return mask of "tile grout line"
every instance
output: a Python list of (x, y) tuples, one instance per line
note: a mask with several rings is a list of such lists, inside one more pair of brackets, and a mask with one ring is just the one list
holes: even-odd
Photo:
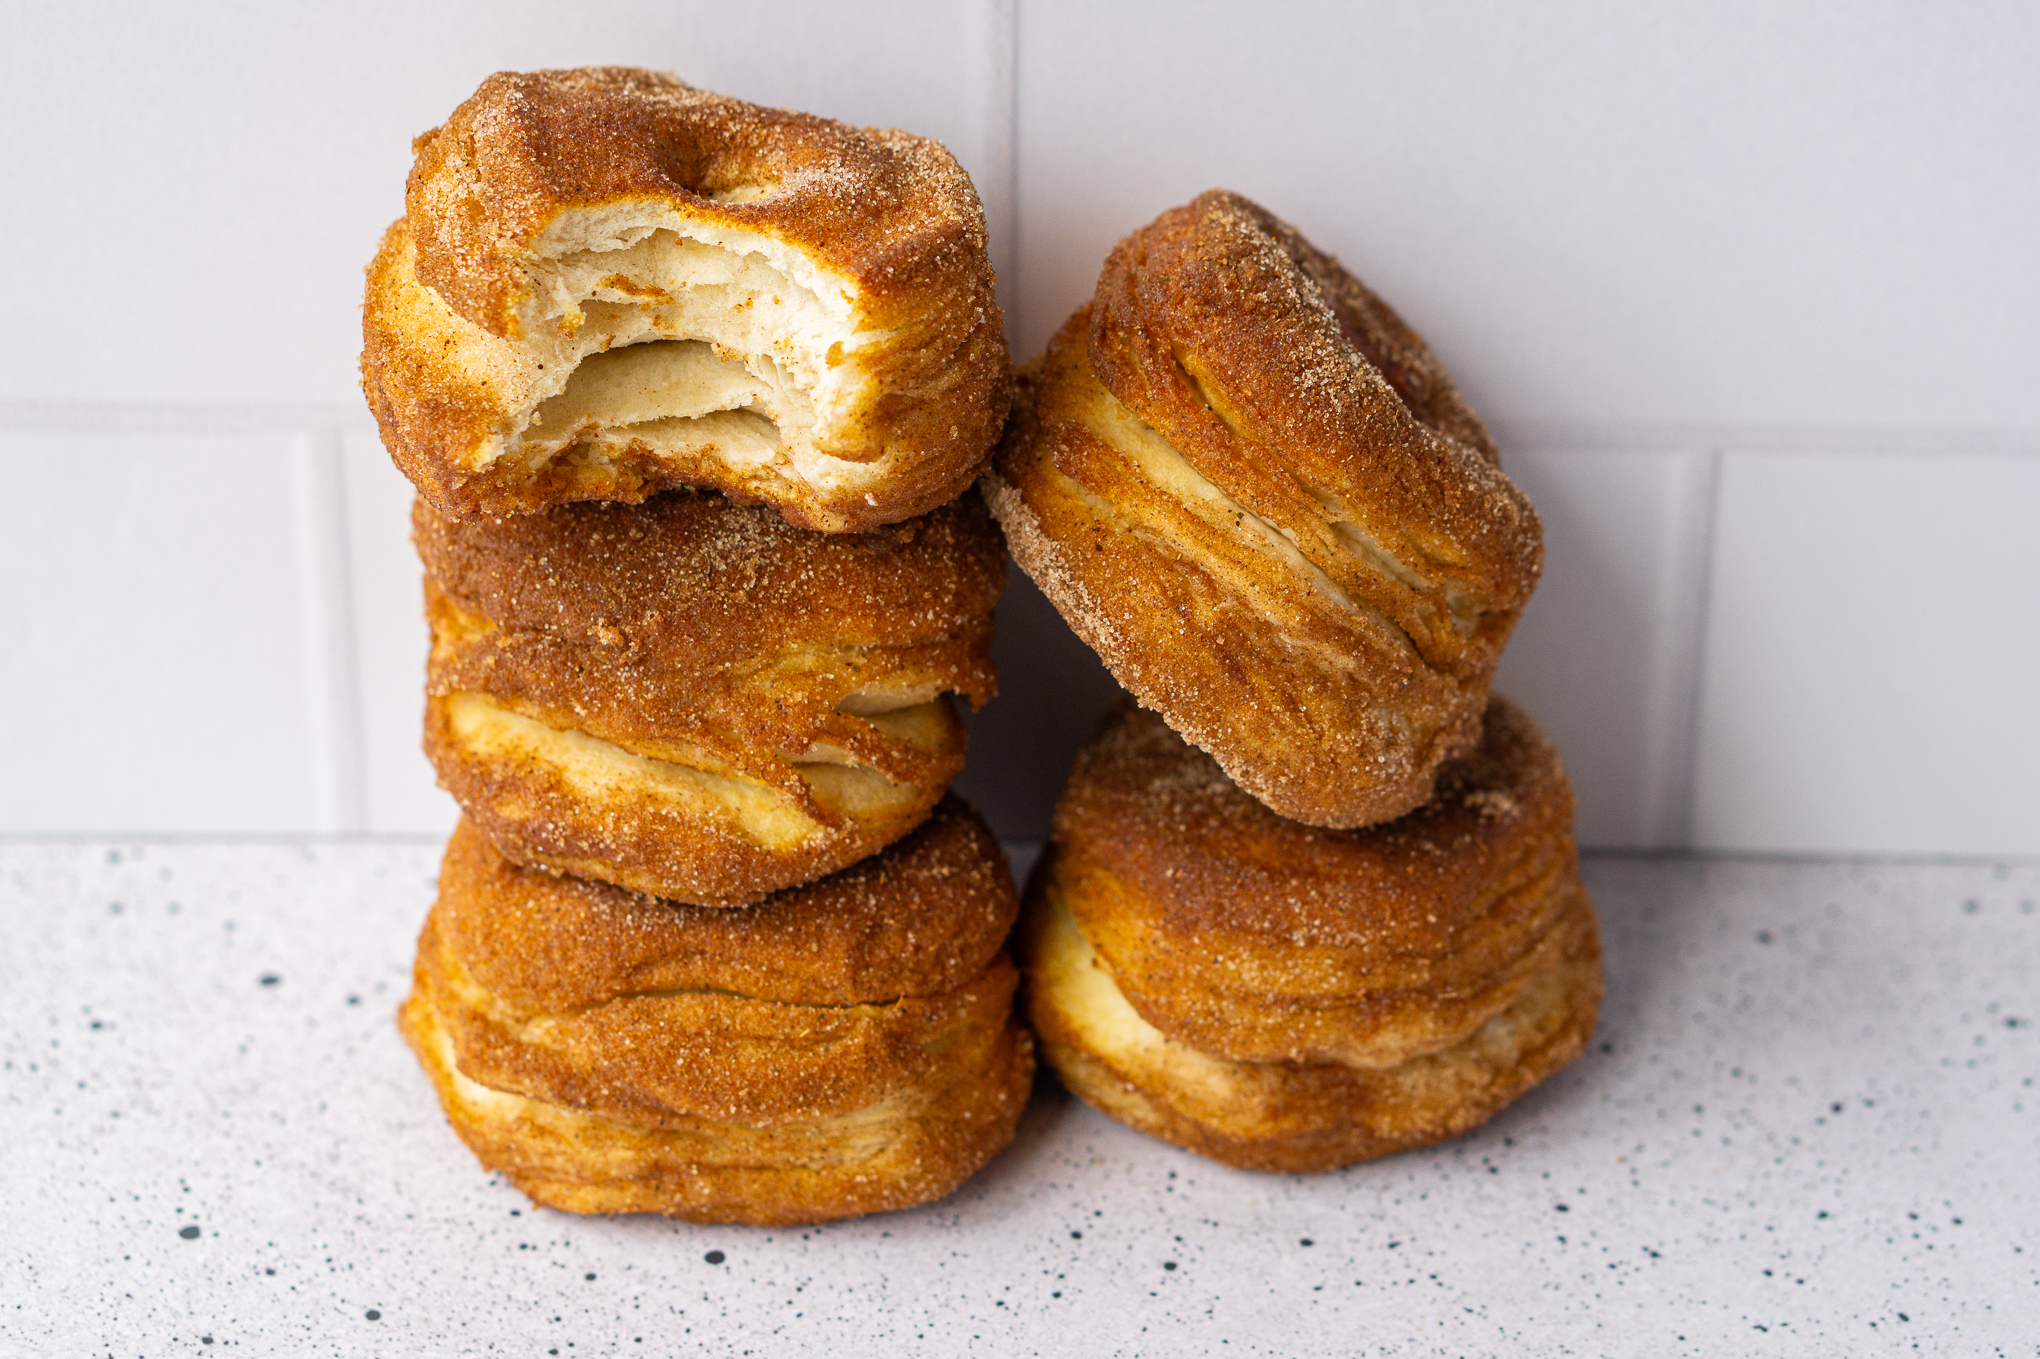
[(302, 638), (311, 725), (311, 761), (315, 814), (321, 832), (350, 833), (366, 831), (365, 742), (354, 626), (342, 449), (337, 431), (301, 431), (291, 444), (296, 495), (299, 585), (304, 617)]
[[(1891, 426), (1770, 426), (1732, 422), (1500, 419), (1489, 422), (1505, 450), (1539, 453), (1617, 452), (1649, 456), (1687, 452), (1702, 444), (1736, 456), (1799, 456), (2040, 458), (2040, 429)], [(295, 434), (310, 431), (336, 435), (374, 432), (373, 420), (364, 408), (351, 402), (125, 402), (0, 400), (0, 432), (165, 435)], [(987, 85), (985, 142), (993, 176), (1004, 176), (1002, 210), (986, 199), (987, 222), (1003, 211), (1007, 221), (1006, 239), (994, 254), (1000, 289), (1017, 307), (1020, 260), (1017, 53), (1017, 0), (987, 0)]]
[(1759, 456), (2040, 458), (2040, 429), (1821, 425), (1801, 426), (1750, 424), (1736, 421), (1524, 420), (1498, 419), (1489, 423), (1505, 453), (1616, 453), (1650, 456), (1687, 453), (1706, 446), (1724, 454)]
[(980, 114), (986, 182), (980, 193), (989, 228), (993, 228), (992, 255), (997, 295), (1009, 333), (1017, 329), (1015, 319), (1019, 296), (1018, 125), (1017, 108), (1018, 0), (982, 0), (984, 91)]
[(350, 404), (318, 402), (292, 403), (201, 403), (0, 401), (0, 431), (94, 434), (185, 435), (294, 434), (310, 431), (337, 434), (374, 428), (366, 410)]
[(1708, 659), (1709, 615), (1717, 533), (1722, 449), (1711, 447), (1686, 455), (1680, 522), (1670, 544), (1673, 554), (1652, 661), (1651, 721), (1646, 756), (1647, 786), (1652, 805), (1648, 834), (1650, 843), (1663, 850), (1686, 851), (1694, 846), (1705, 667)]

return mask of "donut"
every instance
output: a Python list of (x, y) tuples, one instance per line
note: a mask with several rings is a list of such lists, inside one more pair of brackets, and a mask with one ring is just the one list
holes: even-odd
[(809, 1223), (913, 1206), (949, 1193), (1010, 1142), (1032, 1084), (1032, 1043), (1011, 1015), (1017, 975), (1002, 946), (1017, 905), (998, 842), (964, 802), (951, 798), (917, 831), (878, 857), (740, 912), (691, 907), (512, 865), (466, 820), (455, 830), (442, 868), (438, 898), (421, 934), (413, 990), (400, 1009), (400, 1028), (430, 1077), (453, 1128), (479, 1159), (537, 1203), (575, 1213), (655, 1212), (699, 1222)]
[(1229, 780), (1212, 757), (1188, 745), (1156, 714), (1123, 703), (1079, 756), (1057, 810), (1052, 841), (1030, 884), (1020, 946), (1028, 1013), (1046, 1061), (1080, 1097), (1131, 1126), (1233, 1166), (1280, 1171), (1317, 1171), (1439, 1141), (1472, 1128), (1584, 1051), (1601, 997), (1599, 932), (1578, 873), (1570, 786), (1555, 749), (1519, 707), (1492, 696), (1475, 752), (1444, 765), (1432, 801), (1399, 821), (1359, 830), (1320, 829), (1280, 818)]
[(1015, 417), (982, 485), (1018, 562), (1125, 687), (1216, 760), (1240, 786), (1287, 819), (1348, 829), (1393, 819), (1425, 803), (1440, 764), (1477, 743), (1491, 672), (1541, 569), (1541, 528), (1533, 508), (1501, 471), (1495, 445), (1422, 339), (1376, 296), (1291, 227), (1237, 194), (1212, 190), (1121, 241), (1105, 263), (1093, 301), (1075, 314), (1022, 376)]
[(392, 458), (437, 507), (454, 514), (521, 512), (581, 499), (640, 501), (658, 490), (692, 484), (779, 509), (796, 526), (852, 532), (922, 514), (965, 490), (985, 461), (1007, 413), (1009, 369), (980, 203), (965, 172), (937, 141), (744, 103), (643, 69), (591, 68), (491, 75), (444, 125), (416, 139), (403, 217), (389, 229), (367, 274), (361, 383)]
[(527, 515), (454, 519), (421, 498), (414, 503), (414, 540), (424, 563), (431, 635), (424, 745), (442, 784), (507, 858), (694, 904), (733, 907), (837, 870), (903, 836), (927, 815), (962, 764), (966, 736), (948, 695), (980, 705), (995, 693), (990, 616), (1005, 579), (1000, 536), (980, 503), (968, 496), (915, 519), (854, 535), (795, 530), (773, 511), (683, 489), (637, 505), (582, 502)]

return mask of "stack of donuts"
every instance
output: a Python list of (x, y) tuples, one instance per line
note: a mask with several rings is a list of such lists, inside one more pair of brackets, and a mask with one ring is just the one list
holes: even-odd
[(606, 68), (491, 77), (444, 125), (417, 139), (405, 209), (368, 270), (362, 382), (390, 454), (419, 490), (413, 519), (430, 627), (425, 750), (464, 813), (449, 845), (400, 1022), (456, 1130), (480, 1159), (540, 1203), (577, 1212), (654, 1211), (707, 1222), (804, 1223), (917, 1204), (951, 1191), (1010, 1140), (1031, 1084), (1032, 1044), (1012, 1013), (1018, 974), (1003, 949), (1019, 906), (998, 841), (947, 785), (962, 763), (964, 735), (952, 703), (992, 697), (991, 616), (1005, 570), (999, 533), (972, 486), (1005, 423), (1011, 384), (979, 204), (966, 176), (937, 142), (737, 102), (646, 71)]
[(1488, 692), (1493, 669), (1542, 565), (1536, 513), (1503, 473), (1495, 444), (1425, 343), (1388, 305), (1290, 226), (1238, 195), (1214, 190), (1126, 237), (1105, 262), (1094, 296), (1022, 372), (1012, 422), (982, 487), (1017, 560), (1131, 694), (1077, 758), (1029, 889), (1019, 938), (1026, 1010), (1045, 1060), (1078, 1095), (1129, 1125), (1238, 1167), (1321, 1170), (1440, 1140), (1476, 1125), (1584, 1050), (1602, 994), (1597, 923), (1577, 873), (1572, 794), (1559, 755), (1523, 710)]
[[(1599, 931), (1577, 872), (1569, 781), (1552, 743), (1489, 680), (1541, 568), (1541, 528), (1486, 432), (1422, 338), (1336, 261), (1251, 201), (1214, 190), (1121, 241), (1087, 303), (1012, 382), (976, 193), (938, 143), (742, 103), (642, 70), (604, 68), (495, 76), (416, 146), (405, 209), (369, 269), (361, 378), (387, 448), (419, 490), (413, 517), (431, 631), (424, 748), (460, 808), (400, 1024), (467, 1146), (537, 1202), (575, 1212), (654, 1211), (702, 1221), (805, 1223), (918, 1204), (950, 1191), (1012, 1139), (1040, 1052), (1073, 1091), (1119, 1120), (1232, 1165), (1323, 1170), (1445, 1138), (1480, 1123), (1583, 1050), (1601, 998)], [(1130, 693), (1077, 758), (1022, 906), (992, 832), (952, 794), (965, 740), (953, 703), (992, 697), (991, 621), (1008, 549)]]

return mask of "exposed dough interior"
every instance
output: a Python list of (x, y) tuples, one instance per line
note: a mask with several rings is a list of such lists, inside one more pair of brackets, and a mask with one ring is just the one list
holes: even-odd
[(888, 683), (869, 684), (844, 696), (835, 706), (838, 711), (864, 717), (882, 730), (908, 740), (923, 749), (932, 750), (939, 738), (934, 727), (913, 726), (895, 731), (894, 727), (876, 719), (889, 718), (904, 721), (933, 721), (936, 714), (921, 712), (931, 708), (944, 685), (941, 677), (897, 676)]
[[(689, 815), (736, 824), (747, 837), (774, 850), (790, 849), (827, 830), (778, 790), (757, 779), (640, 754), (582, 732), (558, 729), (509, 708), (478, 692), (449, 694), (445, 707), (454, 738), (478, 759), (539, 763), (555, 770), (591, 805), (643, 799), (672, 805)], [(895, 783), (837, 750), (816, 748), (793, 766), (824, 811), (853, 821), (898, 812), (921, 798), (919, 788)], [(908, 709), (891, 715), (892, 721), (918, 733), (924, 723), (938, 723), (941, 716)]]
[(530, 269), (533, 287), (519, 314), (525, 345), (537, 365), (531, 400), (514, 415), (503, 455), (536, 469), (564, 455), (585, 457), (610, 445), (640, 444), (661, 460), (683, 467), (709, 456), (736, 466), (772, 466), (817, 486), (832, 479), (810, 437), (819, 420), (856, 397), (849, 351), (884, 338), (882, 332), (858, 332), (851, 286), (779, 241), (689, 222), (642, 203), (563, 214), (540, 239), (543, 255)]
[[(533, 461), (544, 460), (583, 440), (609, 438), (641, 441), (673, 460), (686, 451), (717, 449), (728, 462), (769, 465), (783, 438), (778, 424), (759, 409), (776, 388), (741, 363), (719, 358), (711, 344), (697, 340), (648, 341), (588, 356), (573, 371), (563, 391), (539, 404), (524, 433), (525, 456)], [(806, 401), (796, 392), (779, 406)]]

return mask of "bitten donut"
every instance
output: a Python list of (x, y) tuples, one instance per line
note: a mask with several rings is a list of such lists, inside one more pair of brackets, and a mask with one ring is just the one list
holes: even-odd
[(956, 496), (980, 470), (1007, 414), (1009, 371), (980, 203), (964, 171), (937, 141), (744, 103), (641, 69), (595, 68), (491, 76), (445, 125), (417, 138), (405, 208), (367, 272), (362, 385), (392, 457), (428, 498), (450, 514), (503, 513), (586, 499), (634, 501), (673, 485), (707, 486), (779, 509), (794, 524), (822, 531), (860, 530), (918, 515)]
[(700, 905), (736, 906), (846, 866), (907, 833), (927, 815), (962, 764), (966, 736), (948, 694), (982, 705), (997, 689), (990, 653), (992, 608), (1003, 586), (1003, 553), (995, 526), (976, 499), (966, 497), (913, 520), (860, 534), (826, 535), (795, 529), (773, 512), (706, 493), (671, 491), (639, 506), (592, 502), (499, 519), (454, 519), (418, 500), (413, 535), (424, 564), (431, 639), (424, 746), (446, 790), (509, 858)]
[(1122, 241), (1107, 260), (1093, 302), (1071, 318), (1023, 380), (1014, 420), (983, 486), (1017, 560), (1124, 685), (1283, 817), (1343, 829), (1391, 820), (1426, 801), (1439, 764), (1477, 742), (1490, 674), (1541, 569), (1541, 528), (1531, 505), (1501, 472), (1494, 444), (1427, 346), (1387, 305), (1289, 226), (1237, 195), (1213, 190)]
[(1031, 1042), (1011, 1014), (1016, 973), (1001, 948), (1016, 906), (998, 843), (966, 805), (951, 798), (920, 830), (875, 859), (740, 912), (702, 910), (509, 865), (468, 822), (456, 829), (441, 872), (439, 897), (420, 938), (414, 989), (400, 1011), (401, 1029), (432, 1079), (453, 1127), (479, 1159), (540, 1204), (578, 1213), (655, 1212), (697, 1221), (778, 1224), (815, 1222), (911, 1206), (948, 1194), (1010, 1141), (1031, 1087)]
[(1053, 840), (1030, 885), (1021, 951), (1029, 1014), (1045, 1060), (1082, 1098), (1131, 1126), (1232, 1165), (1280, 1171), (1320, 1170), (1435, 1142), (1472, 1128), (1579, 1054), (1591, 1036), (1601, 994), (1599, 930), (1576, 868), (1571, 789), (1556, 751), (1520, 708), (1491, 698), (1477, 750), (1444, 766), (1433, 800), (1407, 818), (1363, 830), (1331, 831), (1284, 820), (1247, 795), (1154, 714), (1122, 706), (1078, 758), (1056, 816)]

